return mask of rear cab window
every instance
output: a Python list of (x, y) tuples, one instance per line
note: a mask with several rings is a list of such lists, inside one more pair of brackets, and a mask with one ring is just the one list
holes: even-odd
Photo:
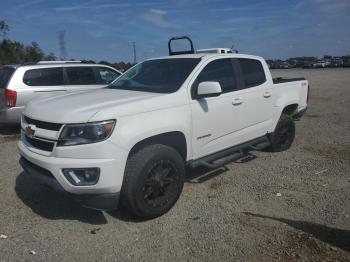
[(68, 80), (68, 84), (71, 85), (96, 85), (98, 84), (96, 80), (94, 71), (93, 67), (89, 67), (85, 66), (86, 67), (79, 66), (81, 67), (66, 67), (65, 69), (67, 74)]
[(15, 68), (7, 67), (0, 67), (0, 89), (5, 89), (13, 74), (15, 70)]
[(24, 83), (29, 86), (55, 86), (64, 85), (63, 71), (62, 67), (54, 67), (50, 68), (46, 68), (32, 69), (26, 71), (23, 77), (23, 83)]
[(261, 62), (260, 61), (255, 59), (240, 58), (238, 59), (241, 70), (243, 77), (245, 88), (249, 88), (253, 87), (258, 86), (266, 82), (266, 78), (264, 69)]

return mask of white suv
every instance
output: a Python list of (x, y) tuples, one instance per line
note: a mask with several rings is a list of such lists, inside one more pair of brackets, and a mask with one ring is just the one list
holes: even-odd
[(74, 92), (91, 90), (104, 87), (117, 78), (122, 73), (111, 67), (98, 64), (85, 64), (78, 61), (43, 61), (41, 62), (23, 65), (9, 65), (0, 67), (0, 123), (12, 124), (20, 122), (21, 115), (26, 104), (30, 101)]
[(181, 193), (185, 179), (185, 166), (196, 167), (201, 165), (211, 168), (215, 168), (241, 157), (249, 150), (268, 148), (273, 151), (287, 150), (293, 142), (295, 131), (294, 120), (300, 118), (307, 108), (308, 84), (305, 79), (272, 79), (266, 62), (260, 57), (238, 54), (188, 54), (151, 59), (138, 64), (126, 72), (105, 89), (42, 100), (28, 105), (24, 113), (21, 125), (23, 131), (19, 145), (22, 166), (27, 174), (61, 192), (67, 193), (87, 207), (98, 209), (116, 209), (119, 199), (133, 213), (144, 218), (152, 218), (165, 213), (174, 205)]

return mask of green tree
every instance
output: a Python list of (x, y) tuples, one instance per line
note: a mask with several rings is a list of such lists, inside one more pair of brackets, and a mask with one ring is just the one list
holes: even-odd
[(9, 27), (6, 23), (5, 21), (1, 20), (0, 21), (0, 33), (4, 39), (5, 38), (6, 38), (9, 32)]
[(32, 42), (30, 46), (26, 46), (25, 49), (25, 61), (28, 62), (36, 62), (44, 59), (44, 53), (40, 48), (37, 42)]
[(53, 61), (57, 60), (57, 58), (55, 54), (51, 52), (50, 53), (44, 56), (43, 60), (48, 61)]

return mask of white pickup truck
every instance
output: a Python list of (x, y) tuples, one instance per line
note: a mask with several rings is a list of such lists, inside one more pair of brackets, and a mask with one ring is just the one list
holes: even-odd
[(143, 218), (153, 218), (166, 213), (176, 202), (181, 194), (185, 179), (186, 166), (192, 167), (203, 166), (214, 168), (224, 165), (243, 156), (249, 150), (269, 149), (273, 151), (283, 151), (291, 146), (295, 133), (294, 119), (299, 119), (307, 107), (308, 93), (308, 82), (304, 79), (272, 79), (268, 66), (263, 58), (244, 54), (181, 54), (147, 60), (136, 65), (106, 88), (95, 91), (61, 96), (33, 102), (26, 107), (21, 123), (22, 132), (19, 146), (21, 157), (20, 162), (26, 173), (41, 182), (69, 195), (86, 207), (103, 210), (116, 209), (120, 201), (134, 214)]

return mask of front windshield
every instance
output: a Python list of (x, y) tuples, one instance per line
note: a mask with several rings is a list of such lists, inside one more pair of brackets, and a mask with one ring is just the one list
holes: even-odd
[(169, 93), (177, 91), (181, 86), (200, 60), (199, 58), (174, 58), (170, 59), (160, 59), (144, 61), (130, 69), (114, 81), (108, 88), (117, 89), (121, 89), (137, 91), (141, 91), (161, 93)]

